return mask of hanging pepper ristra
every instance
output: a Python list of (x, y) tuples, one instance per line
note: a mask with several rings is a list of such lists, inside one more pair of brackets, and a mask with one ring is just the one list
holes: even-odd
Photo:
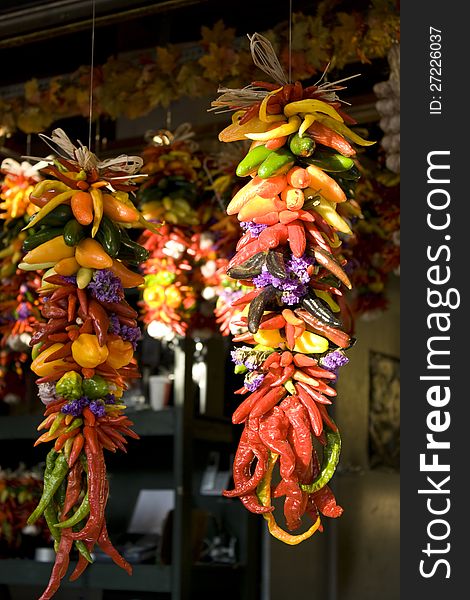
[[(212, 103), (214, 110), (236, 110), (231, 124), (219, 134), (220, 141), (253, 140), (252, 145), (237, 169), (238, 175), (251, 177), (229, 202), (227, 213), (236, 216), (245, 231), (228, 266), (227, 275), (245, 286), (246, 292), (231, 304), (239, 310), (230, 325), (240, 329), (232, 341), (245, 344), (231, 352), (236, 372), (244, 374), (244, 385), (236, 394), (247, 395), (233, 414), (233, 423), (245, 425), (233, 466), (235, 489), (223, 492), (227, 497), (239, 497), (247, 509), (264, 516), (271, 534), (287, 544), (298, 544), (323, 528), (319, 516), (339, 517), (342, 511), (328, 485), (340, 458), (341, 440), (339, 430), (326, 409), (336, 395), (334, 385), (339, 367), (349, 362), (344, 353), (354, 341), (347, 326), (345, 292), (351, 288), (341, 249), (342, 238), (352, 233), (349, 224), (335, 209), (351, 202), (358, 173), (355, 145), (371, 145), (348, 127), (354, 122), (341, 109), (336, 92), (342, 88), (332, 83), (303, 87), (300, 82), (289, 84), (268, 40), (256, 34), (250, 38), (254, 63), (262, 69), (268, 64), (278, 78), (277, 84), (256, 81), (256, 101), (250, 88), (228, 91)], [(271, 499), (284, 497), (283, 511), (287, 529), (294, 531), (301, 529), (303, 515), (309, 515), (314, 524), (296, 536), (279, 527)], [(273, 472), (278, 464), (280, 482), (273, 487)], [(324, 449), (317, 455), (318, 444)]]
[[(118, 449), (126, 451), (127, 437), (139, 438), (131, 429), (133, 423), (124, 415), (125, 405), (120, 399), (130, 380), (140, 376), (133, 356), (141, 333), (136, 320), (137, 314), (124, 299), (124, 288), (141, 285), (142, 277), (128, 268), (127, 264), (138, 265), (146, 254), (146, 250), (134, 242), (132, 256), (128, 245), (120, 247), (121, 231), (131, 225), (141, 228), (145, 225), (156, 231), (156, 224), (148, 223), (133, 205), (129, 196), (135, 188), (133, 180), (142, 163), (138, 157), (125, 157), (101, 162), (85, 146), (77, 150), (62, 130), (55, 130), (49, 140), (60, 156), (42, 170), (49, 178), (38, 184), (32, 192), (33, 200), (40, 208), (24, 229), (33, 227), (45, 239), (59, 217), (66, 220), (61, 232), (28, 251), (20, 267), (27, 270), (41, 269), (47, 259), (49, 268), (43, 275), (39, 293), (43, 301), (42, 315), (46, 321), (35, 327), (31, 340), (34, 358), (31, 368), (38, 377), (39, 396), (46, 405), (45, 418), (37, 430), (45, 430), (35, 443), (51, 442), (55, 445), (48, 456), (43, 496), (27, 522), (34, 523), (44, 512), (54, 540), (57, 554), (49, 583), (40, 600), (52, 598), (66, 572), (71, 548), (75, 545), (80, 554), (79, 565), (72, 576), (74, 580), (92, 561), (91, 553), (97, 544), (120, 566), (130, 574), (132, 570), (109, 541), (105, 520), (105, 511), (108, 494), (104, 448), (115, 453)], [(124, 212), (115, 210), (118, 204), (128, 207)], [(125, 275), (124, 283), (119, 276), (120, 272)]]

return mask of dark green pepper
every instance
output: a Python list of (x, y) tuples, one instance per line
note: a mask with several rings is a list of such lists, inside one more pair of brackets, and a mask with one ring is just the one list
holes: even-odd
[(67, 222), (63, 230), (63, 235), (65, 243), (69, 246), (76, 246), (80, 241), (86, 237), (86, 228), (73, 218)]
[(104, 215), (102, 218), (96, 237), (97, 241), (102, 245), (104, 249), (111, 257), (115, 258), (119, 251), (121, 244), (121, 230), (113, 221)]
[(109, 392), (109, 386), (106, 380), (102, 377), (98, 375), (94, 375), (93, 377), (83, 379), (82, 387), (84, 395), (91, 399), (101, 399), (105, 397)]
[(354, 160), (350, 157), (346, 157), (338, 153), (323, 151), (317, 151), (313, 155), (303, 160), (307, 163), (316, 166), (327, 172), (341, 172), (342, 174), (354, 167)]
[(22, 247), (23, 251), (27, 252), (56, 237), (63, 234), (63, 228), (44, 228), (39, 231), (28, 237), (24, 240)]
[[(66, 204), (62, 204), (53, 209), (53, 210), (40, 220), (42, 226), (53, 227), (64, 226), (66, 222), (73, 218), (73, 214), (72, 210), (70, 206)], [(30, 220), (34, 219), (35, 215), (31, 216)]]
[(324, 448), (321, 468), (320, 472), (311, 484), (301, 484), (302, 490), (309, 493), (315, 492), (323, 488), (331, 479), (334, 473), (339, 460), (341, 449), (341, 439), (339, 431), (334, 432), (330, 429), (325, 429), (327, 441), (326, 445)]

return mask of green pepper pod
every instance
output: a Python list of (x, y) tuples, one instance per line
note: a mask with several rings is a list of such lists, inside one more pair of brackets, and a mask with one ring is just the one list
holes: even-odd
[(317, 477), (313, 480), (311, 484), (301, 484), (302, 490), (309, 493), (315, 492), (321, 489), (329, 482), (333, 475), (340, 458), (341, 446), (341, 438), (339, 432), (334, 432), (329, 429), (325, 429), (327, 441), (327, 443), (323, 451), (323, 458), (320, 472)]
[(55, 526), (61, 529), (72, 527), (78, 524), (89, 514), (90, 510), (89, 502), (88, 497), (88, 491), (84, 497), (81, 504), (73, 515), (68, 519), (59, 523)]
[(86, 237), (86, 228), (73, 218), (67, 222), (64, 228), (63, 233), (64, 240), (67, 246), (77, 246), (79, 242)]
[[(49, 227), (57, 227), (61, 226), (63, 228), (67, 221), (73, 218), (73, 214), (72, 210), (70, 206), (66, 204), (61, 204), (55, 208), (49, 213), (41, 219), (41, 225)], [(33, 220), (35, 215), (32, 215), (31, 220)]]
[(63, 234), (63, 228), (56, 227), (54, 228), (44, 228), (30, 236), (25, 239), (22, 246), (23, 251), (27, 252), (56, 237)]
[(257, 169), (266, 159), (273, 151), (267, 148), (263, 144), (252, 149), (248, 153), (244, 158), (238, 165), (236, 171), (237, 176), (241, 177), (245, 177)]
[(43, 493), (37, 507), (29, 517), (27, 521), (28, 526), (34, 524), (41, 515), (52, 500), (68, 471), (68, 463), (64, 453), (59, 453), (55, 460), (54, 466), (48, 477), (44, 479), (44, 488)]
[(93, 377), (89, 378), (85, 378), (83, 381), (83, 394), (89, 398), (93, 400), (103, 398), (109, 393), (109, 386), (107, 381), (102, 377), (98, 375), (94, 375)]
[(327, 172), (340, 172), (342, 173), (354, 167), (354, 161), (352, 158), (344, 156), (338, 153), (331, 153), (324, 151), (318, 151), (317, 149), (313, 156), (303, 159), (307, 163), (316, 166)]
[(310, 157), (314, 153), (316, 146), (315, 140), (306, 134), (301, 137), (297, 132), (290, 137), (289, 142), (289, 148), (291, 152), (297, 156), (302, 157)]
[(261, 178), (268, 178), (286, 173), (294, 164), (296, 159), (295, 155), (291, 151), (284, 147), (283, 147), (271, 152), (269, 156), (259, 166), (257, 175)]
[(115, 258), (119, 251), (121, 244), (121, 230), (114, 222), (105, 215), (103, 215), (98, 231), (95, 238), (100, 242), (104, 249), (111, 257)]

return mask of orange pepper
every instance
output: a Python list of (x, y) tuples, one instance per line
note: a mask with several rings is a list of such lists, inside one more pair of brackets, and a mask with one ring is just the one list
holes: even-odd
[(103, 213), (112, 220), (118, 222), (129, 223), (133, 223), (139, 220), (139, 213), (136, 209), (121, 202), (111, 194), (103, 194), (102, 200), (103, 200)]
[(145, 281), (144, 277), (139, 274), (134, 272), (129, 269), (121, 262), (117, 260), (113, 260), (113, 263), (110, 269), (121, 281), (122, 286), (125, 288), (130, 288), (137, 287), (143, 284)]
[(78, 191), (71, 197), (71, 206), (74, 217), (80, 224), (86, 226), (91, 224), (94, 216), (93, 209), (93, 201), (90, 193), (86, 191)]
[(74, 256), (69, 258), (65, 258), (61, 260), (55, 265), (54, 269), (56, 273), (62, 276), (70, 276), (76, 274), (80, 267), (80, 266)]
[(97, 269), (105, 269), (110, 268), (113, 264), (113, 260), (105, 251), (99, 242), (91, 238), (85, 238), (79, 242), (76, 248), (75, 257), (78, 263), (82, 267)]
[(123, 340), (119, 338), (108, 342), (107, 346), (109, 353), (106, 361), (108, 365), (117, 370), (129, 364), (133, 357), (134, 351), (131, 342)]

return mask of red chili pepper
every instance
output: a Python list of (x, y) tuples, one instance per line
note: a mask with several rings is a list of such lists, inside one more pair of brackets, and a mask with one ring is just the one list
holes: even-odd
[(299, 398), (301, 402), (307, 410), (309, 417), (313, 433), (317, 437), (322, 433), (323, 429), (323, 423), (321, 414), (319, 408), (317, 404), (312, 398), (304, 389), (297, 385), (296, 384), (295, 388)]
[(63, 318), (67, 316), (67, 312), (63, 309), (52, 302), (48, 300), (41, 308), (41, 315), (47, 319), (54, 318)]
[(49, 403), (46, 408), (44, 412), (44, 416), (48, 416), (52, 413), (59, 412), (60, 410), (68, 401), (64, 399), (60, 399)]
[(288, 235), (287, 226), (280, 224), (269, 226), (261, 232), (258, 238), (259, 249), (265, 251), (272, 249), (278, 246), (287, 243)]
[(257, 102), (251, 106), (250, 107), (238, 121), (238, 125), (242, 125), (246, 123), (254, 117), (257, 116), (261, 102)]
[(299, 221), (294, 221), (287, 226), (288, 231), (288, 235), (289, 245), (295, 257), (301, 258), (305, 252), (306, 246), (306, 238), (304, 226), (303, 222)]
[(90, 513), (86, 524), (82, 530), (76, 533), (72, 533), (72, 539), (80, 539), (93, 542), (97, 540), (104, 522), (104, 516), (107, 497), (107, 491), (106, 468), (102, 448), (98, 440), (95, 427), (85, 426), (83, 429), (85, 440), (84, 448), (87, 460), (88, 468), (88, 496), (90, 508)]
[[(90, 564), (82, 554), (79, 554), (77, 564), (74, 570), (70, 576), (68, 581), (72, 582), (76, 580), (81, 576), (88, 566)], [(91, 551), (94, 545), (94, 542), (84, 542), (88, 550)]]
[(67, 488), (64, 503), (61, 514), (61, 521), (66, 520), (69, 513), (78, 501), (82, 490), (82, 479), (81, 477), (83, 469), (80, 462), (75, 462), (71, 468), (70, 461), (69, 462), (69, 470), (67, 478)]
[(233, 301), (231, 304), (232, 307), (243, 305), (249, 303), (261, 293), (263, 288), (258, 288), (260, 289), (255, 289), (249, 292), (243, 296)]
[(119, 303), (111, 302), (100, 302), (105, 309), (109, 312), (115, 313), (117, 316), (121, 316), (136, 319), (138, 314), (125, 300), (121, 300)]
[(69, 294), (74, 294), (77, 288), (75, 286), (71, 285), (65, 285), (64, 287), (64, 283), (62, 280), (62, 285), (59, 289), (55, 290), (51, 296), (49, 301), (55, 302), (63, 298), (67, 298)]
[(105, 522), (104, 522), (98, 539), (98, 544), (103, 551), (111, 558), (116, 565), (124, 569), (128, 574), (128, 575), (132, 575), (132, 567), (119, 553), (115, 548), (109, 538)]
[(68, 296), (68, 300), (67, 317), (69, 322), (70, 322), (74, 321), (75, 317), (76, 308), (77, 302), (77, 298), (76, 296), (72, 294)]
[(338, 432), (338, 429), (336, 425), (333, 420), (329, 417), (329, 415), (325, 406), (321, 404), (318, 404), (318, 408), (319, 410), (324, 423), (334, 432)]
[(262, 365), (262, 369), (264, 370), (268, 369), (271, 365), (277, 361), (278, 363), (280, 360), (280, 354), (277, 352), (272, 352), (265, 360)]
[(108, 314), (105, 310), (100, 303), (93, 299), (90, 299), (88, 307), (88, 315), (92, 318), (93, 322), (93, 327), (95, 331), (100, 346), (105, 346), (107, 339), (107, 334), (109, 327), (110, 322)]
[(298, 219), (299, 217), (299, 211), (285, 210), (279, 213), (279, 215), (278, 219), (280, 223), (286, 225)]
[[(234, 478), (237, 482), (234, 490), (224, 490), (223, 495), (227, 497), (233, 497), (245, 495), (250, 492), (256, 489), (266, 472), (268, 463), (268, 454), (258, 435), (258, 440), (249, 439), (249, 431), (247, 426), (245, 425), (236, 453), (233, 466)], [(256, 457), (257, 463), (253, 475), (251, 475), (251, 464)]]
[[(67, 333), (54, 333), (56, 334), (51, 334), (48, 336), (48, 340), (54, 343), (59, 342), (61, 343), (66, 342), (70, 339)], [(44, 347), (43, 345), (42, 348)]]
[(296, 369), (294, 365), (289, 365), (284, 368), (282, 373), (280, 377), (275, 381), (271, 384), (271, 387), (281, 386), (285, 384), (293, 375), (294, 374)]
[(286, 323), (285, 327), (286, 341), (287, 347), (292, 351), (296, 343), (295, 326), (289, 323)]
[(259, 238), (253, 238), (252, 242), (248, 243), (236, 253), (228, 263), (227, 270), (239, 265), (247, 260), (251, 258), (262, 250), (261, 246), (260, 248)]
[(283, 316), (278, 314), (273, 315), (269, 314), (264, 316), (263, 315), (259, 328), (261, 330), (268, 330), (281, 329), (284, 327), (286, 322)]
[(330, 488), (326, 485), (316, 492), (311, 495), (315, 504), (320, 512), (325, 516), (332, 518), (336, 518), (340, 516), (343, 512), (342, 507), (336, 504), (336, 500), (334, 495)]
[(283, 387), (278, 387), (272, 389), (257, 402), (253, 408), (250, 413), (250, 417), (255, 418), (260, 417), (269, 411), (287, 394), (287, 390)]
[(270, 385), (276, 377), (273, 373), (268, 373), (264, 379), (260, 387), (256, 391), (251, 393), (250, 396), (246, 397), (242, 403), (236, 409), (232, 416), (232, 423), (237, 424), (242, 423), (250, 414), (257, 402), (269, 389)]
[(39, 599), (40, 600), (49, 600), (52, 598), (59, 588), (61, 580), (65, 575), (70, 561), (70, 553), (72, 546), (71, 530), (65, 528), (62, 532), (61, 537), (56, 555), (54, 564), (48, 586)]
[(68, 439), (73, 437), (77, 435), (80, 429), (76, 428), (72, 430), (71, 431), (62, 433), (56, 440), (55, 445), (54, 443), (54, 448), (56, 452), (60, 452), (64, 445), (67, 440)]
[(293, 356), (293, 361), (296, 366), (300, 368), (305, 367), (313, 367), (317, 365), (318, 365), (318, 360), (301, 353), (295, 353)]
[(76, 292), (81, 311), (85, 317), (88, 315), (88, 299), (87, 294), (85, 289), (82, 289), (76, 288)]
[(98, 439), (102, 446), (106, 449), (113, 452), (116, 452), (116, 446), (110, 437), (108, 437), (101, 427), (97, 429), (97, 433)]
[(82, 413), (85, 420), (85, 422), (86, 426), (90, 427), (94, 427), (96, 422), (96, 418), (94, 414), (87, 405), (83, 410)]
[(279, 407), (275, 407), (272, 411), (265, 415), (260, 419), (259, 430), (259, 436), (263, 443), (273, 452), (280, 455), (280, 474), (283, 479), (288, 479), (294, 471), (295, 467), (295, 457), (291, 447), (286, 438), (289, 426), (289, 422), (283, 411)]
[(254, 223), (259, 224), (264, 224), (269, 226), (274, 225), (280, 222), (283, 223), (280, 219), (280, 214), (274, 211), (273, 211), (260, 216), (256, 216), (252, 219)]
[(293, 357), (292, 353), (288, 351), (284, 351), (281, 355), (280, 361), (280, 365), (281, 367), (285, 367), (289, 366), (292, 362), (293, 361)]
[(236, 246), (236, 251), (240, 250), (245, 246), (253, 241), (254, 241), (254, 239), (250, 231), (246, 231), (238, 241), (238, 242)]

